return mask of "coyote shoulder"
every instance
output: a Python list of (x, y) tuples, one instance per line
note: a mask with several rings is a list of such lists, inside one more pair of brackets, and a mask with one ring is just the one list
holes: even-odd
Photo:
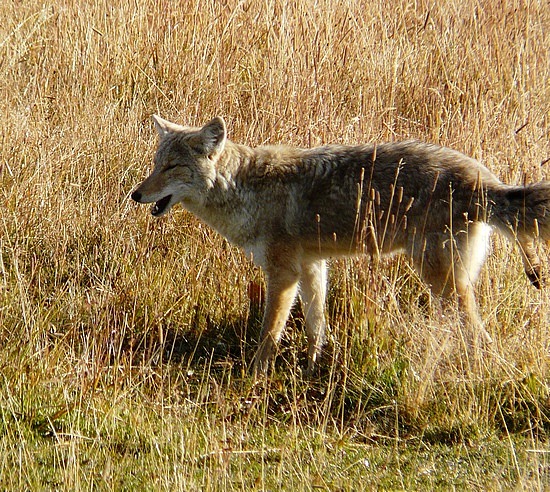
[(473, 287), (486, 256), (492, 225), (518, 245), (527, 276), (537, 288), (541, 282), (541, 264), (534, 247), (535, 237), (550, 240), (550, 181), (518, 187), (504, 184), (481, 163), (454, 150), (416, 141), (354, 146), (331, 145), (309, 149), (278, 146), (247, 147), (227, 140), (225, 122), (219, 116), (200, 128), (183, 127), (153, 115), (160, 138), (152, 172), (131, 195), (139, 203), (154, 203), (150, 212), (155, 216), (165, 215), (178, 202), (235, 244), (243, 248), (265, 272), (267, 283), (266, 305), (260, 343), (254, 361), (255, 373), (268, 369), (298, 290), (302, 301), (308, 340), (308, 367), (312, 368), (325, 341), (326, 258), (341, 255), (367, 254), (372, 256), (402, 251), (412, 258), (413, 265), (435, 294), (449, 298), (456, 296), (467, 325), (490, 341), (479, 317)]

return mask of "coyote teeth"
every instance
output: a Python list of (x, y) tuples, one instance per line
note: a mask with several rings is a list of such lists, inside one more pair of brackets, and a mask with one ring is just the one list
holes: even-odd
[(157, 216), (163, 213), (171, 199), (172, 195), (168, 195), (154, 204), (151, 210), (151, 214), (154, 216)]

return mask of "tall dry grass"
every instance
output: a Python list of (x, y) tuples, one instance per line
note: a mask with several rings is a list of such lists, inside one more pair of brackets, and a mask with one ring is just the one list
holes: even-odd
[(240, 253), (181, 209), (158, 221), (128, 199), (131, 190), (149, 170), (156, 139), (149, 118), (153, 112), (186, 124), (200, 124), (215, 115), (225, 116), (233, 140), (251, 145), (269, 142), (307, 146), (333, 142), (352, 143), (417, 138), (454, 147), (481, 160), (504, 181), (518, 183), (548, 178), (550, 94), (550, 13), (546, 1), (383, 1), (324, 0), (202, 1), (40, 2), (29, 0), (0, 5), (0, 101), (3, 117), (0, 133), (0, 375), (0, 486), (6, 489), (156, 488), (160, 489), (353, 488), (358, 480), (379, 487), (457, 486), (545, 488), (548, 484), (549, 364), (548, 293), (530, 288), (513, 247), (497, 237), (477, 290), (482, 313), (496, 342), (480, 361), (471, 361), (461, 344), (459, 323), (432, 299), (401, 257), (369, 265), (364, 259), (333, 262), (329, 307), (332, 340), (319, 379), (304, 382), (299, 375), (305, 350), (299, 311), (290, 324), (276, 371), (264, 388), (253, 387), (246, 373), (262, 316), (249, 299), (247, 285), (262, 278)]

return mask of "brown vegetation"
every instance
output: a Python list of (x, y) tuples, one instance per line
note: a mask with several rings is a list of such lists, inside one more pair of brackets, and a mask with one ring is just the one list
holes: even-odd
[(248, 284), (261, 284), (261, 276), (238, 251), (179, 208), (159, 221), (129, 200), (130, 192), (149, 170), (156, 137), (149, 118), (152, 112), (191, 126), (222, 114), (233, 140), (253, 145), (270, 142), (307, 146), (325, 143), (381, 142), (413, 137), (449, 146), (480, 159), (503, 180), (512, 184), (549, 178), (550, 57), (550, 10), (543, 0), (410, 2), (307, 0), (302, 2), (225, 0), (86, 2), (25, 0), (0, 5), (0, 103), (3, 115), (0, 147), (0, 488), (14, 490), (58, 488), (201, 490), (226, 489), (354, 489), (359, 479), (367, 486), (411, 489), (440, 486), (543, 489), (549, 485), (550, 369), (549, 291), (532, 289), (511, 246), (497, 238), (477, 289), (482, 315), (495, 342), (480, 364), (472, 364), (462, 347), (454, 316), (444, 316), (402, 257), (369, 265), (365, 259), (333, 262), (329, 300), (331, 342), (321, 374), (311, 382), (300, 379), (306, 350), (299, 310), (294, 315), (274, 376), (265, 387), (254, 387), (247, 373), (259, 327), (257, 306), (249, 301)]

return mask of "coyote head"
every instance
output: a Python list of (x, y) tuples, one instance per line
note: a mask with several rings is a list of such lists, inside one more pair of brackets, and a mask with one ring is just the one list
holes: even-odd
[(225, 145), (226, 139), (226, 128), (223, 119), (218, 116), (201, 128), (191, 128), (178, 125), (153, 115), (153, 120), (160, 139), (154, 159), (154, 168), (152, 172), (136, 189), (130, 197), (138, 203), (155, 203), (151, 210), (152, 215), (159, 217), (169, 212), (173, 205), (179, 202), (191, 206), (200, 205), (209, 189), (213, 186), (216, 175), (215, 164)]

